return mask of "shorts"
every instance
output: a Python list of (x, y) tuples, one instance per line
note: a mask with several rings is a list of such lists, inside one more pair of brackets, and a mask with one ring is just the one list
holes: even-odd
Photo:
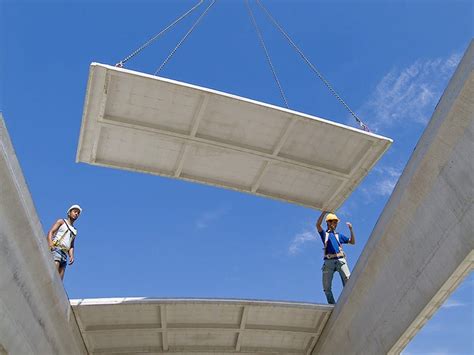
[(68, 257), (66, 252), (60, 248), (54, 247), (51, 252), (53, 256), (55, 262), (59, 262), (60, 269), (61, 268), (66, 268), (67, 263), (67, 259)]

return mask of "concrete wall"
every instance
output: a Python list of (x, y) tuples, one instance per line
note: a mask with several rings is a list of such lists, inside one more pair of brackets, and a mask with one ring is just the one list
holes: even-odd
[(49, 252), (46, 240), (28, 189), (23, 176), (2, 117), (0, 112), (0, 354), (86, 354), (86, 351), (70, 304)]
[(474, 89), (474, 45), (471, 43), (435, 110), (431, 119), (381, 216), (378, 221), (370, 238), (314, 350), (312, 354), (374, 354), (399, 353), (473, 267), (474, 247), (473, 175)]

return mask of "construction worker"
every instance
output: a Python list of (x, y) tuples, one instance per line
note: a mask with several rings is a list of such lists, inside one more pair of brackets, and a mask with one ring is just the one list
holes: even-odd
[(74, 264), (74, 244), (77, 234), (77, 230), (74, 226), (75, 221), (78, 219), (82, 211), (81, 207), (76, 204), (70, 207), (67, 211), (67, 219), (58, 219), (50, 229), (47, 237), (49, 246), (54, 259), (55, 264), (62, 280), (63, 280), (67, 263), (69, 256), (69, 265)]
[[(324, 261), (322, 269), (323, 277), (322, 276), (323, 285), (323, 289), (329, 304), (335, 304), (334, 297), (332, 291), (332, 281), (335, 270), (340, 274), (340, 275), (343, 286), (345, 285), (350, 276), (350, 273), (342, 246), (345, 243), (355, 244), (355, 235), (353, 229), (352, 224), (348, 222), (346, 223), (350, 231), (350, 238), (336, 232), (337, 225), (339, 221), (338, 217), (335, 214), (323, 211), (317, 221), (316, 226), (319, 234), (320, 234), (324, 247)], [(321, 225), (325, 216), (326, 216), (327, 229), (324, 231)]]

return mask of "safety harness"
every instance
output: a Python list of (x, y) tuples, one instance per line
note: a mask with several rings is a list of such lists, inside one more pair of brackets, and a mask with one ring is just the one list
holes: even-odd
[[(69, 251), (60, 246), (62, 241), (65, 237), (67, 232), (65, 232), (61, 237), (53, 241), (53, 245), (56, 247), (58, 247), (62, 250)], [(72, 236), (71, 241), (71, 246), (76, 236), (76, 234), (72, 231), (67, 222), (64, 218), (63, 220), (68, 230)]]
[(344, 250), (343, 252), (342, 246), (339, 240), (339, 233), (334, 233), (334, 235), (338, 244), (339, 248), (339, 252), (335, 254), (327, 254), (327, 246), (329, 238), (329, 232), (327, 231), (325, 232), (324, 247), (324, 259), (332, 259), (345, 257)]

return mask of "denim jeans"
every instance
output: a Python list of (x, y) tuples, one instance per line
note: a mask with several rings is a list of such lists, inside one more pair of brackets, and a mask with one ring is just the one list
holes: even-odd
[(59, 262), (59, 266), (62, 268), (65, 268), (67, 264), (67, 253), (63, 250), (57, 247), (54, 247), (51, 251), (53, 258), (55, 262)]
[(332, 291), (332, 283), (334, 272), (337, 271), (340, 275), (343, 286), (345, 285), (350, 276), (350, 272), (345, 258), (341, 258), (339, 259), (335, 259), (325, 260), (322, 269), (323, 275), (322, 279), (323, 285), (323, 289), (329, 304), (335, 304), (335, 302)]

